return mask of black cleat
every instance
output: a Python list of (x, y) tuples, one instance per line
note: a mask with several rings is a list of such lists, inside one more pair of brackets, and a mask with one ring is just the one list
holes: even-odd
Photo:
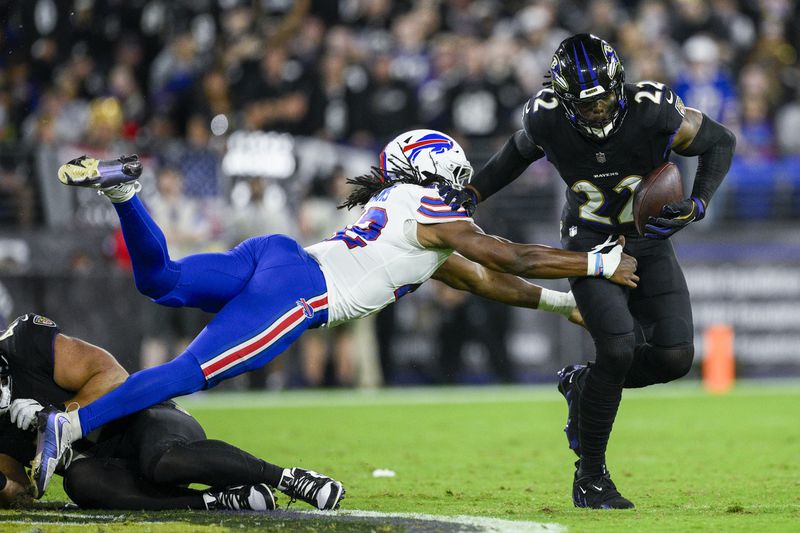
[(141, 175), (143, 167), (137, 155), (122, 156), (113, 160), (99, 160), (83, 155), (61, 166), (58, 171), (58, 179), (66, 185), (99, 188), (106, 188), (137, 180)]
[(207, 510), (237, 510), (266, 511), (275, 510), (277, 506), (275, 497), (270, 488), (265, 484), (257, 484), (255, 485), (246, 485), (228, 488), (219, 492), (209, 491), (203, 494), (203, 499)]
[[(584, 476), (580, 477), (580, 467), (576, 471), (573, 486), (573, 502), (575, 507), (583, 508), (602, 509), (632, 509), (635, 507), (633, 503), (621, 495), (617, 489), (605, 467), (603, 467), (605, 473), (600, 476)], [(580, 463), (576, 461), (576, 466)]]
[(338, 481), (313, 471), (300, 468), (286, 468), (283, 473), (278, 489), (291, 498), (290, 504), (297, 500), (301, 500), (321, 510), (337, 510), (346, 492), (342, 484)]
[(580, 457), (579, 423), (580, 411), (580, 398), (589, 368), (585, 365), (576, 364), (567, 366), (558, 372), (558, 390), (566, 399), (568, 406), (568, 416), (566, 425), (564, 429), (568, 440), (569, 447)]

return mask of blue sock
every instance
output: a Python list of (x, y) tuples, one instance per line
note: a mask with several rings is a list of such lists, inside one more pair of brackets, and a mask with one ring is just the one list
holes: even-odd
[(206, 384), (205, 377), (195, 357), (185, 351), (183, 354), (168, 363), (138, 372), (129, 377), (123, 384), (90, 404), (78, 410), (82, 432), (84, 436), (109, 422), (175, 397), (192, 393), (202, 389)]
[(118, 214), (125, 242), (131, 258), (135, 282), (140, 292), (152, 298), (156, 299), (172, 290), (178, 281), (181, 268), (170, 259), (166, 240), (161, 230), (149, 214), (137, 195), (128, 201), (113, 204)]

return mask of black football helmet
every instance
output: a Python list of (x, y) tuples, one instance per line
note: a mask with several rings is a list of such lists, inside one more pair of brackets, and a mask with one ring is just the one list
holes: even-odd
[(583, 134), (600, 139), (604, 139), (615, 132), (621, 124), (627, 110), (627, 104), (624, 92), (624, 69), (615, 51), (608, 42), (590, 34), (577, 34), (563, 41), (555, 52), (550, 67), (550, 81), (553, 89), (564, 109), (571, 124)]

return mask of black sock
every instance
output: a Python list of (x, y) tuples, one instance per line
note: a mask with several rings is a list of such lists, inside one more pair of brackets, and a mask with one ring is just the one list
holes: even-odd
[(580, 400), (580, 422), (579, 433), (581, 449), (581, 458), (580, 475), (598, 476), (605, 474), (605, 454), (608, 441), (621, 399), (622, 391), (622, 386), (606, 379), (603, 375), (594, 368), (588, 374)]
[(200, 483), (215, 487), (225, 487), (237, 485), (265, 483), (276, 488), (282, 476), (283, 468), (260, 459), (227, 443), (216, 440), (203, 440), (185, 444), (181, 443), (171, 447), (159, 460), (153, 470), (153, 480), (158, 483), (173, 484)]

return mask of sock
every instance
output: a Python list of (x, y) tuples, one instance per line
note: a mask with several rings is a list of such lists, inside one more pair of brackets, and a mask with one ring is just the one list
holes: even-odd
[(188, 351), (166, 364), (141, 371), (132, 375), (120, 386), (88, 405), (76, 411), (79, 418), (82, 435), (88, 435), (91, 431), (112, 421), (175, 397), (192, 393), (202, 389), (207, 382), (196, 359)]
[(130, 255), (136, 286), (144, 294), (152, 298), (156, 299), (172, 290), (179, 280), (180, 268), (170, 259), (164, 234), (149, 214), (140, 199), (135, 195), (127, 201), (119, 203), (114, 203), (120, 222), (125, 242)]
[(152, 480), (159, 484), (179, 485), (193, 483), (199, 483), (215, 487), (222, 487), (240, 485), (251, 485), (265, 483), (276, 488), (279, 484), (284, 470), (280, 467), (267, 462), (223, 441), (213, 440), (202, 440), (189, 443), (180, 443), (169, 448), (158, 460), (152, 472)]
[(599, 476), (605, 474), (605, 456), (606, 448), (622, 395), (622, 386), (609, 381), (594, 369), (588, 373), (580, 401), (581, 414), (579, 431), (581, 448), (580, 476)]
[(133, 181), (99, 189), (99, 192), (109, 198), (112, 203), (121, 203), (130, 200), (137, 192), (141, 190), (141, 184), (137, 181)]

